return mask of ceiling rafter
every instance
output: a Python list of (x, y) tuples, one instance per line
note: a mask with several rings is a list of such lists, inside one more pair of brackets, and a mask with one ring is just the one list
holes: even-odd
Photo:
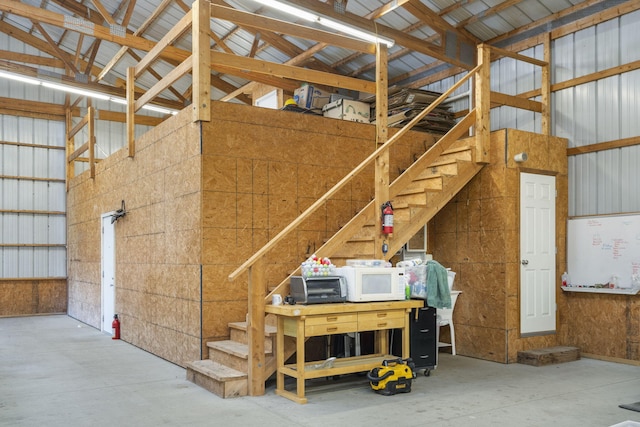
[[(97, 9), (102, 19), (96, 17), (91, 13), (91, 9), (87, 7), (86, 9), (80, 17), (88, 19), (92, 16), (94, 21), (100, 21), (100, 25), (104, 20), (110, 25), (117, 25), (116, 17), (121, 13), (127, 0), (121, 1), (113, 15), (110, 15), (100, 0), (90, 0)], [(181, 93), (171, 86), (167, 89), (184, 104), (185, 100)], [(126, 29), (128, 26), (131, 13), (125, 13), (121, 26)], [(162, 75), (150, 67), (148, 70), (151, 75), (158, 80), (162, 79)], [(130, 50), (127, 52), (132, 56), (135, 61), (140, 61), (141, 57)], [(99, 46), (101, 40), (96, 40), (90, 49), (95, 48), (96, 44)], [(129, 5), (136, 2), (132, 0)], [(94, 57), (97, 52), (94, 49)], [(76, 8), (77, 10), (81, 10), (81, 8)], [(81, 32), (81, 38), (83, 35)]]
[(38, 21), (32, 20), (33, 28), (39, 32), (49, 44), (53, 50), (56, 54), (55, 56), (62, 60), (69, 69), (77, 76), (81, 74), (76, 67), (73, 61), (68, 58), (66, 54), (51, 37), (48, 33), (42, 26)]

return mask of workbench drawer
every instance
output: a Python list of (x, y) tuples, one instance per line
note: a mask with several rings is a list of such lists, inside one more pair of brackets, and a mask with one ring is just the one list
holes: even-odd
[(316, 325), (326, 325), (331, 324), (342, 323), (357, 322), (358, 317), (357, 313), (346, 313), (342, 314), (336, 314), (318, 315), (310, 316), (306, 317), (305, 322), (305, 326)]
[(376, 311), (363, 313), (359, 313), (358, 318), (358, 328), (360, 331), (369, 330), (376, 330), (389, 329), (402, 328), (405, 323), (406, 312), (402, 310), (395, 310), (391, 311)]
[(308, 322), (305, 326), (305, 334), (307, 337), (312, 336), (317, 336), (337, 334), (352, 332), (357, 332), (358, 322), (354, 321), (353, 322), (337, 323), (333, 323), (315, 324), (309, 325)]

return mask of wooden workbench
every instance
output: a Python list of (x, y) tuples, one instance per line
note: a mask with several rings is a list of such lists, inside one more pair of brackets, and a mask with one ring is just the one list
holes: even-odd
[[(390, 329), (402, 329), (402, 358), (408, 358), (410, 353), (409, 328), (409, 313), (412, 308), (423, 307), (424, 301), (414, 300), (360, 303), (344, 303), (301, 305), (267, 305), (265, 312), (277, 315), (277, 343), (276, 347), (277, 373), (276, 394), (286, 397), (298, 403), (306, 403), (305, 390), (305, 379), (368, 371), (381, 364), (383, 360), (399, 357), (388, 354), (388, 335), (386, 331)], [(375, 331), (375, 354), (336, 359), (330, 367), (322, 367), (323, 361), (305, 362), (305, 342), (307, 337), (330, 335), (365, 331)], [(284, 365), (284, 335), (296, 338), (296, 364)], [(284, 375), (296, 378), (296, 393), (284, 389)]]

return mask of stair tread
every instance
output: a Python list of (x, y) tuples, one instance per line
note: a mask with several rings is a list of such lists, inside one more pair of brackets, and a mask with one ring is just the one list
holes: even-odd
[[(220, 341), (207, 342), (207, 346), (210, 348), (216, 349), (233, 355), (241, 358), (248, 359), (249, 349), (247, 344), (241, 343), (237, 341), (229, 340), (222, 340)], [(272, 352), (265, 349), (265, 354), (272, 354)]]
[(245, 379), (247, 378), (247, 374), (236, 370), (225, 365), (209, 360), (197, 360), (199, 361), (187, 362), (186, 367), (192, 369), (202, 374), (215, 379), (219, 381), (223, 381)]
[[(227, 325), (231, 328), (244, 331), (247, 331), (247, 322), (232, 322)], [(265, 324), (265, 336), (275, 336), (277, 332), (277, 328), (274, 326)]]

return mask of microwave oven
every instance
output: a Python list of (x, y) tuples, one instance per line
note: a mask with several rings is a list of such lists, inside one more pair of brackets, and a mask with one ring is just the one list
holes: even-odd
[(352, 302), (387, 301), (400, 300), (405, 300), (404, 269), (395, 267), (358, 267), (347, 266), (337, 268), (337, 274), (345, 278), (347, 286), (347, 301)]

